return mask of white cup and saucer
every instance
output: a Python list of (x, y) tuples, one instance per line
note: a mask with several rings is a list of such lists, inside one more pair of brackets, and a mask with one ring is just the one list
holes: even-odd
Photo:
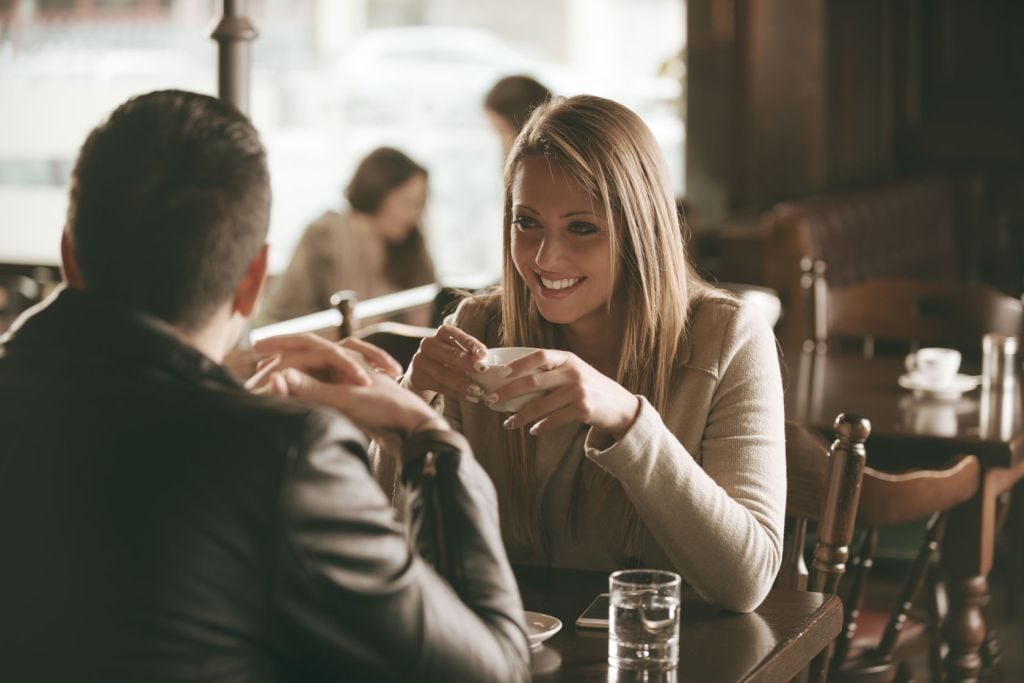
[[(474, 374), (474, 379), (485, 391), (485, 395), (495, 391), (511, 381), (505, 373), (509, 363), (528, 354), (541, 349), (526, 347), (499, 347), (487, 350), (484, 362), (486, 366), (485, 371)], [(535, 398), (540, 396), (545, 392), (539, 391), (534, 391), (515, 398), (497, 402), (489, 406), (493, 410), (500, 412), (513, 413), (518, 411), (529, 402)], [(531, 374), (539, 373), (541, 368), (536, 368)]]
[(901, 387), (911, 390), (915, 398), (927, 400), (950, 401), (960, 400), (962, 393), (975, 389), (980, 383), (979, 377), (959, 373), (961, 358), (960, 352), (954, 349), (933, 347), (925, 347), (907, 356), (906, 361), (907, 373), (900, 376), (898, 382)]

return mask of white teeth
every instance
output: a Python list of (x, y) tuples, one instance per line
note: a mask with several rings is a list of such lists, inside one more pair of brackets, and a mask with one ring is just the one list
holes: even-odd
[(540, 276), (541, 281), (545, 288), (558, 290), (570, 287), (578, 283), (582, 278), (576, 278), (556, 280), (549, 280)]

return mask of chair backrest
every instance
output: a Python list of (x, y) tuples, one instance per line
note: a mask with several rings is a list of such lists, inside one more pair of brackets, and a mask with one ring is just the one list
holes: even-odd
[(902, 342), (909, 345), (934, 345), (949, 346), (977, 354), (980, 350), (982, 336), (987, 333), (997, 333), (1009, 336), (1019, 336), (1024, 315), (1021, 301), (982, 284), (970, 284), (887, 277), (872, 279), (844, 287), (815, 286), (812, 291), (816, 301), (812, 308), (814, 321), (809, 334), (816, 344), (847, 339), (868, 340), (868, 349), (874, 341)]
[[(853, 672), (861, 672), (865, 676), (895, 671), (894, 652), (917, 596), (925, 582), (932, 559), (944, 535), (946, 517), (950, 509), (969, 500), (976, 492), (980, 479), (980, 464), (975, 456), (961, 455), (938, 469), (918, 469), (896, 473), (881, 472), (870, 468), (865, 469), (856, 524), (865, 530), (864, 538), (852, 563), (849, 586), (844, 605), (844, 629), (838, 641), (832, 665), (835, 670), (842, 668), (849, 678), (854, 678)], [(878, 643), (857, 661), (845, 662), (858, 630), (858, 621), (864, 600), (868, 574), (872, 566), (880, 529), (925, 519), (929, 520), (920, 548), (907, 574)], [(932, 622), (929, 626), (930, 638), (939, 640), (939, 616), (935, 610), (929, 610)], [(936, 653), (940, 650), (940, 643), (934, 642), (930, 644)]]
[[(830, 447), (804, 427), (792, 422), (786, 423), (787, 478), (788, 482), (787, 515), (791, 528), (784, 542), (783, 562), (777, 582), (781, 587), (835, 594), (846, 565), (853, 533), (866, 457), (864, 443), (870, 432), (870, 422), (860, 416), (841, 414), (835, 420), (837, 438)], [(829, 666), (830, 646), (816, 657), (801, 676), (801, 680), (824, 682)], [(817, 538), (810, 573), (804, 559), (804, 551), (808, 522), (817, 522)]]
[[(786, 540), (783, 563), (778, 582), (780, 586), (835, 594), (844, 570), (854, 529), (866, 456), (864, 442), (870, 434), (870, 421), (855, 415), (840, 414), (834, 423), (838, 438), (827, 448), (821, 439), (800, 425), (788, 421), (786, 425), (787, 477), (788, 481), (787, 513), (792, 529)], [(817, 540), (810, 572), (803, 557), (808, 522), (817, 522)]]

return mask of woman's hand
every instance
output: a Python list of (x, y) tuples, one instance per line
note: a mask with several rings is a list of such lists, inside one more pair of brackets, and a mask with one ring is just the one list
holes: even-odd
[(622, 438), (634, 422), (640, 406), (639, 399), (619, 384), (601, 373), (571, 352), (554, 350), (539, 350), (508, 363), (512, 380), (484, 398), (485, 402), (491, 404), (538, 390), (545, 391), (544, 395), (531, 401), (504, 423), (507, 429), (516, 429), (532, 423), (530, 433), (535, 436), (568, 423), (588, 424), (597, 429), (608, 434), (616, 441)]
[(486, 352), (486, 346), (472, 336), (453, 326), (441, 325), (435, 334), (422, 340), (419, 349), (411, 361), (407, 375), (407, 386), (415, 392), (435, 392), (456, 400), (463, 400), (477, 404), (483, 395), (483, 389), (474, 381), (474, 373), (484, 368), (483, 362)]

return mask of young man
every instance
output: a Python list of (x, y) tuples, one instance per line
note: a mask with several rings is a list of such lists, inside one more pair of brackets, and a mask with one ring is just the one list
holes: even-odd
[[(373, 347), (324, 345), (312, 361), (331, 371), (312, 376), (291, 369), (276, 376), (316, 384), (320, 397), (347, 415), (248, 393), (219, 365), (257, 303), (266, 272), (270, 189), (264, 148), (248, 119), (229, 105), (204, 95), (166, 90), (128, 100), (87, 138), (75, 167), (62, 253), (67, 286), (16, 323), (0, 348), (0, 681), (522, 680), (528, 677), (529, 654), (518, 593), (502, 547), (493, 488), (462, 439), (421, 400), (369, 366), (391, 367), (394, 362)], [(409, 496), (409, 539), (367, 469), (365, 429), (399, 438)]]

